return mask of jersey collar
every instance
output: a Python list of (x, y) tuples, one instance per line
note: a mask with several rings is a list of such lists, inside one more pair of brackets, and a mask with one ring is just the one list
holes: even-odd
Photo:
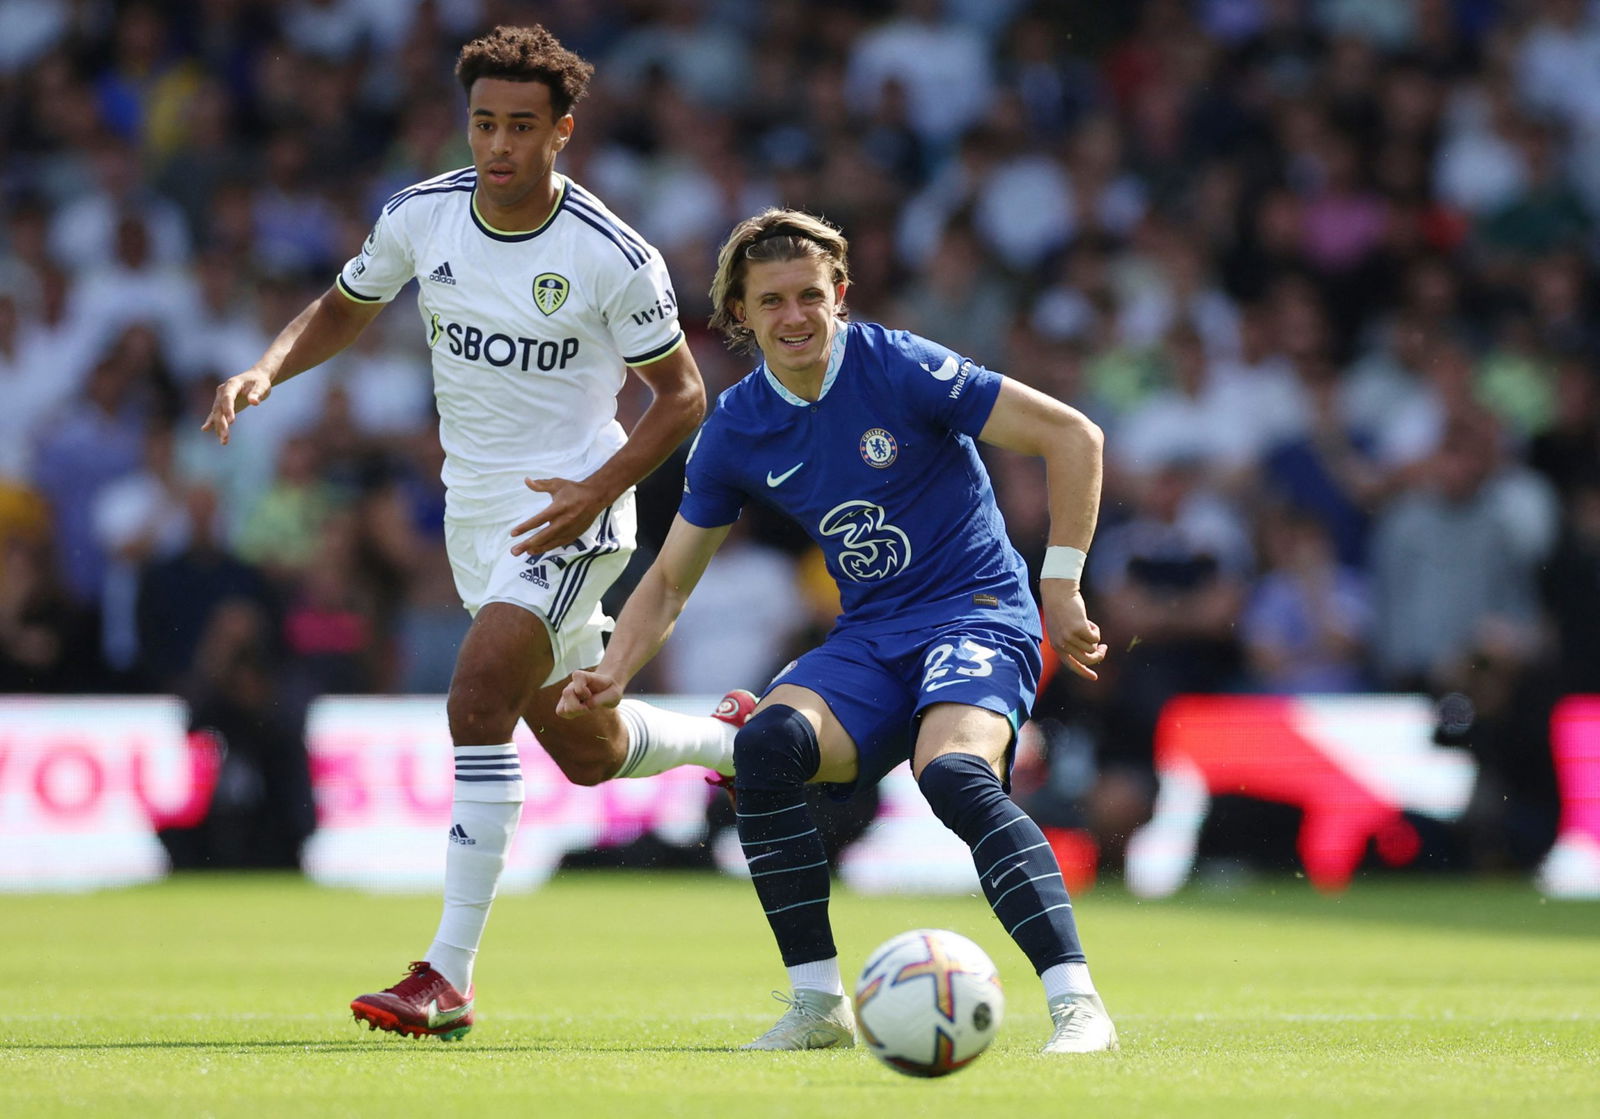
[(551, 225), (564, 206), (569, 192), (569, 180), (564, 176), (557, 174), (558, 190), (558, 197), (550, 213), (537, 228), (525, 231), (504, 231), (491, 226), (482, 216), (476, 204), (477, 194), (476, 189), (472, 192), (470, 210), (473, 221), (480, 231), (490, 238), (505, 242), (519, 242), (529, 240), (541, 234)]
[[(836, 378), (844, 358), (849, 328), (849, 322), (843, 322), (837, 331), (831, 349), (829, 363), (821, 386), (818, 401), (826, 396)], [(808, 407), (815, 403), (799, 397), (784, 386), (763, 361), (761, 371), (768, 383), (778, 395), (788, 403), (796, 407)]]

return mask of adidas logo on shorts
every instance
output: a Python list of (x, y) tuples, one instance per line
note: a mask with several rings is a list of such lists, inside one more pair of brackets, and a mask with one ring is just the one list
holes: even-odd
[(541, 560), (530, 558), (526, 567), (518, 573), (521, 578), (545, 589), (549, 589), (548, 573), (544, 564)]
[(456, 282), (448, 261), (442, 263), (428, 276), (428, 280), (454, 286)]

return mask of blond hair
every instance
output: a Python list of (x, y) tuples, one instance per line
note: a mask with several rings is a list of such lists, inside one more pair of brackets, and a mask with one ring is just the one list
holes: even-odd
[[(733, 313), (733, 303), (743, 301), (748, 263), (789, 261), (809, 258), (828, 263), (831, 284), (848, 283), (847, 240), (835, 226), (803, 211), (772, 208), (737, 224), (719, 250), (716, 271), (709, 295), (714, 309), (708, 325), (724, 334), (735, 349), (755, 351), (754, 333)], [(848, 317), (842, 302), (837, 312), (841, 320)]]

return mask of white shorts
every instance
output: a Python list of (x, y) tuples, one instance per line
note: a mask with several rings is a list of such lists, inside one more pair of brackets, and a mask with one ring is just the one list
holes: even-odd
[(537, 555), (511, 555), (510, 523), (445, 519), (445, 540), (458, 592), (467, 611), (474, 616), (488, 602), (508, 602), (530, 611), (545, 621), (554, 654), (554, 669), (541, 686), (551, 685), (576, 669), (594, 667), (603, 653), (603, 636), (613, 628), (614, 620), (604, 613), (599, 600), (625, 569), (635, 549), (636, 515), (634, 490), (630, 489), (599, 515), (582, 537), (565, 547)]

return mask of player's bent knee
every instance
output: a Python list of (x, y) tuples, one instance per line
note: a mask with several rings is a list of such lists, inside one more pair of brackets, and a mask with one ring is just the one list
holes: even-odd
[(597, 786), (609, 780), (616, 771), (616, 764), (608, 757), (597, 759), (578, 759), (551, 755), (567, 780), (574, 785), (585, 787)]
[(530, 714), (528, 720), (541, 745), (571, 784), (588, 787), (602, 784), (614, 776), (626, 753), (625, 749), (615, 746), (611, 736), (605, 734), (603, 724), (598, 726), (591, 717), (568, 721), (552, 715), (541, 719)]
[(989, 762), (978, 755), (961, 753), (947, 753), (934, 758), (923, 769), (918, 779), (918, 785), (936, 817), (948, 827), (960, 834), (968, 814), (983, 812), (989, 801), (996, 797), (1005, 798), (1004, 789)]
[(803, 785), (817, 773), (821, 763), (820, 747), (816, 731), (802, 714), (789, 706), (779, 704), (765, 708), (753, 715), (737, 733), (734, 745), (735, 788), (740, 790), (755, 789), (779, 789)]

